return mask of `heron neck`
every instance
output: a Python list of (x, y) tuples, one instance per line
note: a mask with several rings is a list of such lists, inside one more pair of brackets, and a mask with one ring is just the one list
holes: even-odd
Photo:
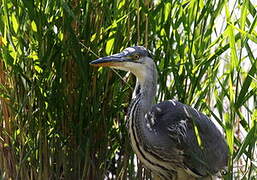
[(135, 88), (133, 94), (133, 99), (136, 98), (140, 98), (141, 109), (143, 110), (143, 113), (145, 113), (150, 110), (150, 109), (153, 104), (156, 93), (156, 78), (152, 78), (150, 79), (146, 79), (148, 80), (140, 81), (138, 78), (137, 80)]
[(157, 85), (157, 70), (155, 64), (153, 63), (141, 71), (135, 74), (137, 78), (136, 84), (133, 95), (133, 99), (141, 98), (140, 99), (141, 112), (145, 114), (146, 113), (150, 110), (153, 104), (156, 93)]
[(132, 101), (130, 105), (130, 109), (129, 114), (130, 118), (130, 132), (132, 132), (133, 128), (133, 123), (136, 128), (134, 130), (138, 132), (136, 138), (138, 140), (139, 144), (143, 144), (154, 140), (155, 138), (153, 132), (151, 132), (147, 126), (147, 122), (145, 120), (145, 115), (150, 111), (153, 104), (156, 93), (157, 83), (157, 75), (156, 70), (155, 68), (153, 73), (149, 73), (147, 74), (152, 76), (146, 76), (148, 77), (143, 79), (137, 78), (137, 80), (136, 85), (134, 90), (133, 97)]

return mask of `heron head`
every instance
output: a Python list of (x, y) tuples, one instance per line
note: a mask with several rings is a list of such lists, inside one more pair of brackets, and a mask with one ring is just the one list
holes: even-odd
[(137, 78), (141, 79), (145, 79), (145, 77), (150, 73), (154, 73), (150, 71), (155, 71), (155, 64), (149, 52), (145, 47), (139, 46), (135, 46), (133, 47), (129, 47), (122, 51), (122, 52), (105, 57), (100, 58), (89, 63), (94, 66), (105, 66), (113, 68), (132, 72)]

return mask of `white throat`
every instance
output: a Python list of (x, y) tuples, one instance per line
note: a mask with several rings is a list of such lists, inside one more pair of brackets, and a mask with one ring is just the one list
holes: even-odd
[[(157, 84), (157, 71), (154, 63), (153, 66), (150, 68), (144, 69), (144, 72), (132, 73), (136, 75), (137, 79), (136, 85), (134, 90), (132, 98), (136, 98), (140, 97), (141, 98), (142, 108), (143, 106), (145, 111), (149, 111), (152, 105), (156, 94)], [(143, 71), (142, 68), (141, 71)]]

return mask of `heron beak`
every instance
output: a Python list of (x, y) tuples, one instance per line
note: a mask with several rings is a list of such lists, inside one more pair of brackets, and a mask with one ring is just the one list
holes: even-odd
[(98, 67), (100, 66), (115, 67), (122, 67), (124, 63), (125, 62), (129, 60), (129, 58), (128, 58), (123, 54), (125, 53), (117, 53), (119, 54), (115, 54), (110, 56), (100, 58), (91, 62), (90, 61), (90, 65)]

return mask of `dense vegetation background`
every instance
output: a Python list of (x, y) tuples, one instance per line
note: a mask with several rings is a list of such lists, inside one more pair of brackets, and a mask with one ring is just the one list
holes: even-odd
[(224, 177), (226, 179), (256, 179), (257, 164), (256, 157), (257, 121), (257, 78), (256, 74), (257, 62), (257, 2), (253, 0), (155, 0), (118, 0), (114, 1), (102, 0), (57, 0), (0, 0), (0, 143), (0, 179), (19, 179), (23, 180), (44, 179), (85, 179), (90, 180), (113, 179), (153, 179), (150, 172), (142, 168), (132, 151), (128, 141), (124, 118), (134, 85), (134, 77), (123, 72), (116, 72), (109, 69), (95, 68), (89, 66), (89, 62), (99, 57), (118, 52), (128, 46), (143, 45), (151, 49), (158, 65), (159, 75), (157, 101), (173, 98), (197, 108), (218, 121), (225, 132), (231, 153), (228, 170)]

